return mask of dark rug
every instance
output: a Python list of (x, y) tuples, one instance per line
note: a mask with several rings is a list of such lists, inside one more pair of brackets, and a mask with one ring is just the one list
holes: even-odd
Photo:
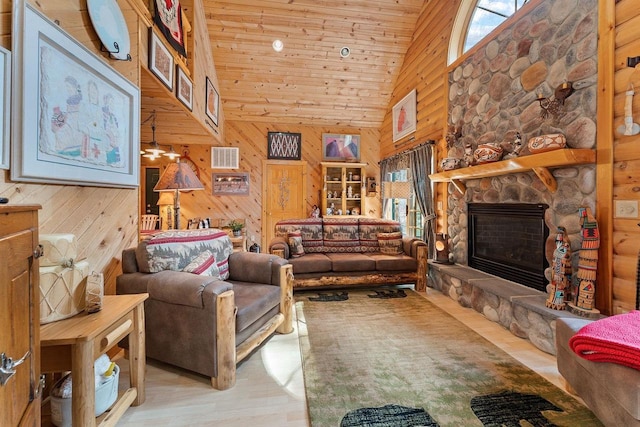
[[(341, 292), (339, 301), (311, 301), (319, 295), (302, 292), (295, 293), (304, 376), (310, 419), (312, 427), (361, 426), (470, 426), (602, 426), (593, 414), (579, 402), (413, 291), (405, 288), (403, 298), (398, 291), (349, 290), (347, 295)], [(413, 415), (423, 418), (411, 425)]]

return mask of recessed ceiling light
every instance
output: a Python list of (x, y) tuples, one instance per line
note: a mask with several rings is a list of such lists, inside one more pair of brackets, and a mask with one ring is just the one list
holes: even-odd
[(344, 58), (348, 57), (350, 54), (350, 48), (348, 47), (342, 47), (340, 50), (340, 56)]
[(277, 52), (281, 52), (283, 49), (284, 45), (282, 41), (278, 39), (276, 39), (273, 43), (272, 45), (273, 49)]

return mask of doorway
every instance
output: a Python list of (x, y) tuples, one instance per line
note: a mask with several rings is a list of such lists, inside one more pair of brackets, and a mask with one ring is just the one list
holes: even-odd
[(274, 236), (275, 223), (284, 219), (303, 218), (307, 216), (307, 163), (303, 161), (286, 161), (264, 160), (263, 165), (264, 175), (262, 193), (263, 197), (262, 204), (263, 208), (262, 217), (262, 246), (265, 252), (268, 251), (268, 244)]

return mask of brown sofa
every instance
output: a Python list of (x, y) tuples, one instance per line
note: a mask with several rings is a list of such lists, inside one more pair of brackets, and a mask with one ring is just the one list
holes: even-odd
[(570, 348), (569, 339), (591, 320), (568, 318), (559, 318), (556, 323), (557, 364), (559, 372), (564, 378), (570, 391), (580, 396), (597, 417), (602, 421), (604, 425), (614, 427), (623, 426), (627, 427), (640, 426), (640, 371), (621, 365), (613, 363), (589, 361), (579, 356)]
[[(317, 288), (370, 285), (415, 284), (416, 291), (426, 290), (427, 246), (422, 240), (408, 237), (400, 237), (401, 254), (382, 254), (380, 245), (383, 232), (387, 237), (390, 233), (401, 234), (399, 222), (382, 219), (361, 217), (328, 217), (284, 220), (277, 222), (275, 226), (275, 237), (270, 243), (268, 249), (270, 253), (278, 254), (288, 260), (293, 267), (294, 281), (294, 288)], [(300, 232), (304, 255), (294, 257), (289, 237)]]
[[(149, 293), (149, 298), (145, 303), (146, 356), (210, 377), (215, 389), (226, 389), (235, 385), (235, 365), (275, 332), (288, 333), (292, 331), (292, 268), (287, 261), (274, 255), (245, 252), (232, 252), (232, 245), (226, 233), (222, 232), (224, 236), (219, 237), (226, 259), (217, 259), (219, 265), (228, 266), (228, 278), (223, 280), (210, 276), (181, 271), (167, 270), (149, 273), (149, 266), (143, 255), (145, 242), (141, 242), (138, 247), (124, 250), (122, 258), (123, 274), (117, 277), (116, 288), (118, 294)], [(208, 233), (216, 230), (193, 230), (192, 233)]]

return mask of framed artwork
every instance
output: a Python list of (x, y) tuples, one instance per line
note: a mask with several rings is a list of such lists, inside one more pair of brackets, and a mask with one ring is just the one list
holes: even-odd
[(402, 100), (395, 104), (392, 111), (393, 121), (393, 142), (395, 142), (407, 135), (416, 131), (416, 90), (414, 89), (405, 96)]
[(161, 32), (172, 47), (183, 57), (187, 57), (184, 41), (181, 4), (179, 0), (165, 1), (167, 0), (154, 0), (154, 14), (153, 19)]
[(2, 138), (0, 145), (0, 169), (9, 169), (10, 145), (11, 95), (11, 52), (4, 48), (0, 47), (0, 89), (1, 93), (0, 100), (0, 138)]
[(268, 132), (268, 159), (293, 160), (301, 160), (301, 133), (275, 132)]
[(19, 181), (111, 187), (138, 187), (140, 172), (139, 140), (140, 118), (140, 92), (138, 88), (83, 45), (78, 42), (25, 1), (14, 2), (13, 17), (13, 58), (14, 98), (12, 108), (12, 156), (11, 179)]
[(243, 172), (238, 173), (216, 173), (212, 174), (212, 195), (249, 195), (250, 185), (250, 180), (249, 173)]
[(149, 62), (148, 67), (152, 72), (169, 90), (173, 90), (174, 72), (175, 69), (173, 56), (169, 50), (164, 44), (152, 27), (150, 28), (149, 43)]
[(176, 64), (176, 95), (179, 100), (191, 111), (193, 106), (193, 84), (191, 80), (180, 66)]
[(360, 135), (338, 134), (322, 134), (322, 161), (360, 161)]
[(213, 122), (215, 126), (218, 126), (219, 96), (219, 95), (216, 89), (210, 79), (206, 76), (206, 114)]

